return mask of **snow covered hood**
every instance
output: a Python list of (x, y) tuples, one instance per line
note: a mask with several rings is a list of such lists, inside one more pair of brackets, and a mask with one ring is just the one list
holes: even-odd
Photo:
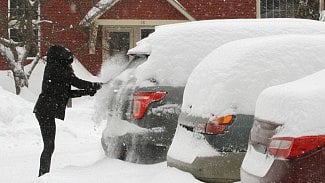
[(325, 69), (316, 73), (301, 79), (288, 83), (271, 87), (263, 91), (258, 98), (256, 105), (256, 110), (255, 115), (257, 118), (274, 122), (284, 124), (277, 135), (278, 136), (291, 136), (316, 135), (325, 135), (325, 116), (324, 112), (325, 102)]
[(216, 48), (228, 42), (240, 39), (270, 35), (285, 34), (293, 33), (298, 34), (308, 34), (325, 33), (325, 23), (317, 21), (298, 19), (229, 19), (227, 20), (210, 20), (173, 24), (160, 26), (156, 27), (156, 31), (147, 38), (139, 42), (135, 48), (129, 50), (129, 54), (146, 53), (150, 55), (146, 63), (139, 67), (136, 73), (138, 80), (138, 84), (150, 78), (155, 78), (160, 84), (174, 86), (184, 86), (191, 72), (206, 55)]
[(219, 116), (227, 114), (254, 114), (256, 101), (258, 96), (262, 90), (268, 87), (292, 81), (313, 73), (325, 68), (325, 35), (312, 35), (308, 36), (300, 35), (279, 35), (274, 36), (246, 39), (231, 42), (220, 47), (212, 52), (196, 67), (191, 75), (185, 88), (183, 100), (182, 111), (197, 116), (208, 117), (212, 114)]

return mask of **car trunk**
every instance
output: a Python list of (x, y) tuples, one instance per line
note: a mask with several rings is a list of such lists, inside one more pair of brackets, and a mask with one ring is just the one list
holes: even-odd
[(254, 116), (252, 115), (237, 114), (234, 119), (230, 124), (225, 127), (224, 131), (219, 134), (208, 134), (205, 132), (206, 126), (210, 118), (205, 118), (193, 116), (186, 113), (181, 113), (179, 120), (180, 125), (186, 128), (186, 129), (195, 133), (202, 133), (209, 144), (215, 149), (219, 152), (246, 152), (247, 148), (249, 132), (250, 132), (253, 122)]
[[(248, 173), (257, 177), (265, 177), (274, 162), (275, 158), (267, 153), (267, 148), (271, 142), (271, 138), (276, 134), (276, 129), (282, 125), (273, 122), (257, 119), (255, 118), (251, 132), (249, 138), (249, 143), (247, 152), (241, 167), (244, 171), (241, 178), (246, 181), (249, 182), (250, 177), (245, 175)], [(252, 166), (253, 163), (256, 166)]]
[[(160, 100), (151, 102), (148, 106), (141, 118), (137, 119), (132, 116), (131, 122), (141, 127), (149, 129), (163, 127), (167, 130), (175, 130), (176, 128), (177, 120), (180, 113), (180, 108), (182, 104), (183, 93), (184, 87), (159, 86), (154, 86), (150, 87), (139, 87), (134, 90), (134, 94), (138, 93), (149, 92), (157, 93), (158, 92), (164, 92), (165, 96)], [(132, 108), (133, 99), (129, 100), (129, 104)]]
[(251, 131), (250, 138), (250, 143), (254, 148), (257, 152), (259, 152), (266, 155), (267, 149), (271, 141), (271, 139), (276, 133), (276, 129), (282, 124), (275, 123), (273, 122), (256, 119), (255, 120)]

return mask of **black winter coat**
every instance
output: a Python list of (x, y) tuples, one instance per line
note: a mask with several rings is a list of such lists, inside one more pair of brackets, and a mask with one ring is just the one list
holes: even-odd
[[(48, 52), (47, 57), (47, 63), (45, 68), (44, 73), (42, 84), (42, 90), (37, 101), (33, 112), (41, 115), (46, 116), (52, 117), (64, 120), (66, 107), (69, 98), (79, 97), (85, 95), (89, 95), (92, 91), (96, 90), (96, 84), (88, 81), (82, 80), (76, 77), (70, 65), (73, 60), (72, 54), (68, 51), (62, 47), (57, 47), (55, 48), (51, 47)], [(84, 90), (71, 90), (71, 86), (74, 86), (78, 88)]]

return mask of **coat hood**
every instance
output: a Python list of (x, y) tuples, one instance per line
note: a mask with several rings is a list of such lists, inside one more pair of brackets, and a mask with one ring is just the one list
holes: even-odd
[(69, 50), (62, 46), (58, 45), (53, 45), (48, 49), (47, 56), (47, 63), (52, 64), (68, 65), (72, 63), (73, 61), (73, 55)]

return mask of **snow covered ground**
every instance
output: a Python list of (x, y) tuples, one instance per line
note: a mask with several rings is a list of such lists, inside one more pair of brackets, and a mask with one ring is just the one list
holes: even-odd
[[(73, 99), (73, 107), (67, 109), (65, 121), (57, 120), (56, 148), (52, 160), (51, 172), (38, 179), (39, 157), (43, 146), (40, 132), (37, 121), (32, 112), (35, 100), (39, 91), (44, 64), (40, 63), (37, 68), (31, 79), (30, 88), (24, 91), (21, 96), (14, 95), (12, 79), (7, 72), (0, 71), (0, 98), (1, 102), (0, 109), (0, 182), (7, 183), (99, 183), (103, 182), (126, 183), (141, 183), (152, 182), (159, 183), (172, 182), (183, 183), (200, 182), (187, 173), (166, 166), (166, 162), (150, 165), (142, 165), (129, 163), (114, 159), (110, 159), (105, 156), (100, 143), (101, 133), (105, 123), (98, 126), (93, 122), (92, 117), (94, 110), (94, 97), (86, 97)], [(92, 80), (98, 79), (91, 76), (79, 65), (74, 64), (76, 75), (83, 79)]]

